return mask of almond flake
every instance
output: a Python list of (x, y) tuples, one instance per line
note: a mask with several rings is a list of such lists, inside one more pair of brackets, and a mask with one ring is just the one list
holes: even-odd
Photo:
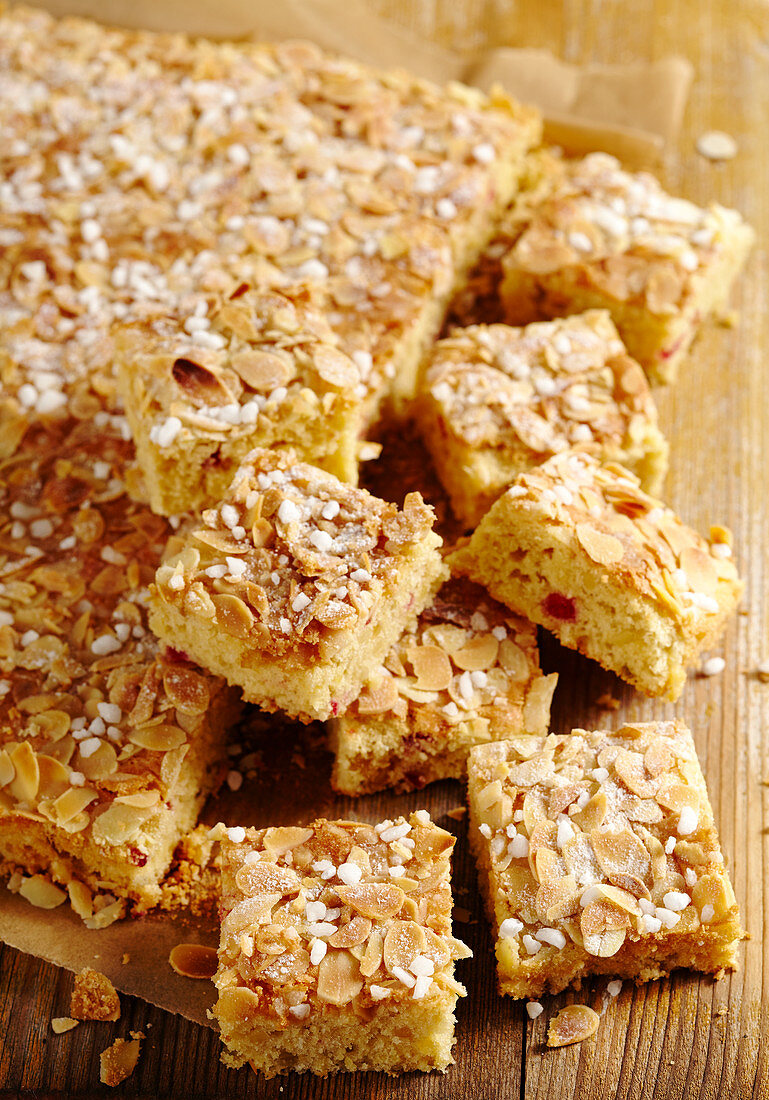
[(561, 1047), (575, 1043), (581, 1042), (595, 1035), (599, 1025), (600, 1017), (594, 1010), (584, 1005), (570, 1005), (562, 1009), (549, 1023), (547, 1043), (548, 1047)]
[(619, 539), (612, 535), (603, 533), (586, 523), (578, 523), (576, 527), (577, 539), (592, 560), (597, 564), (607, 566), (614, 565), (621, 561), (624, 555), (624, 545)]
[(197, 944), (176, 944), (169, 954), (169, 963), (174, 971), (184, 977), (195, 979), (212, 979), (217, 969), (217, 954), (216, 949)]

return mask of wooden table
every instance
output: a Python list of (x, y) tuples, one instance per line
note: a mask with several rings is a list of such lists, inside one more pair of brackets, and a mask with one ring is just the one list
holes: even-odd
[[(769, 1045), (761, 1016), (763, 987), (769, 979), (767, 804), (767, 744), (769, 688), (752, 670), (769, 653), (769, 478), (769, 390), (764, 349), (769, 347), (766, 244), (769, 227), (769, 144), (766, 133), (769, 98), (769, 8), (758, 0), (711, 0), (675, 5), (647, 0), (616, 2), (473, 0), (377, 0), (376, 9), (457, 49), (482, 43), (547, 46), (570, 61), (631, 61), (680, 52), (693, 61), (697, 73), (682, 139), (665, 168), (670, 188), (700, 202), (715, 200), (738, 207), (759, 231), (759, 243), (739, 292), (740, 324), (735, 330), (710, 328), (697, 344), (676, 388), (658, 393), (662, 422), (672, 444), (667, 497), (688, 522), (706, 532), (710, 522), (726, 522), (736, 533), (738, 560), (748, 583), (741, 613), (730, 625), (723, 648), (726, 672), (710, 679), (692, 676), (676, 707), (645, 700), (582, 658), (546, 643), (543, 662), (562, 674), (552, 718), (555, 730), (679, 715), (692, 725), (746, 930), (741, 971), (719, 982), (680, 972), (674, 978), (635, 988), (627, 982), (616, 1000), (607, 997), (605, 980), (545, 1001), (545, 1013), (530, 1023), (522, 1005), (496, 995), (490, 939), (480, 910), (462, 824), (444, 820), (459, 836), (455, 869), (457, 900), (471, 915), (457, 930), (476, 952), (476, 961), (460, 968), (470, 994), (459, 1008), (457, 1063), (446, 1076), (345, 1075), (325, 1081), (296, 1076), (265, 1082), (246, 1069), (234, 1073), (221, 1067), (216, 1033), (125, 996), (120, 1024), (86, 1024), (59, 1038), (51, 1033), (50, 1018), (68, 1013), (72, 975), (7, 948), (0, 948), (0, 1090), (2, 1095), (99, 1096), (99, 1053), (117, 1036), (139, 1029), (147, 1034), (138, 1068), (118, 1092), (124, 1096), (341, 1100), (346, 1097), (475, 1100), (641, 1098), (648, 1100), (769, 1098)], [(424, 804), (437, 819), (464, 799), (460, 785), (446, 782), (412, 797), (335, 801), (326, 785), (329, 759), (321, 757), (312, 799), (325, 811), (372, 819)], [(597, 1038), (578, 1046), (549, 1052), (544, 1045), (547, 1021), (560, 1006), (577, 1000), (604, 1012)], [(735, 135), (741, 147), (737, 159), (715, 167), (695, 153), (695, 137), (714, 126)], [(608, 689), (622, 701), (620, 711), (606, 714), (593, 704)], [(267, 810), (275, 794), (264, 782), (256, 791)]]

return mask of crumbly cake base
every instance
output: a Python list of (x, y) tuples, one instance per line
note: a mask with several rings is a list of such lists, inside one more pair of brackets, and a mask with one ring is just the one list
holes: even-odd
[[(683, 631), (676, 615), (645, 595), (599, 571), (576, 539), (560, 538), (544, 527), (539, 517), (516, 514), (507, 518), (503, 497), (486, 517), (482, 534), (473, 545), (462, 546), (451, 556), (451, 567), (486, 586), (491, 594), (510, 609), (553, 632), (562, 644), (594, 660), (647, 695), (677, 699), (683, 689), (687, 669), (699, 652), (716, 641), (733, 609), (733, 601), (721, 607), (718, 614), (711, 616), (706, 630), (696, 634)], [(574, 620), (558, 617), (548, 609), (560, 610), (560, 598), (566, 601)]]
[(445, 577), (445, 568), (431, 542), (427, 545), (417, 545), (399, 565), (399, 573), (389, 595), (386, 616), (378, 615), (326, 644), (322, 661), (300, 651), (276, 659), (253, 647), (247, 635), (242, 638), (222, 632), (215, 622), (199, 617), (185, 615), (183, 610), (167, 602), (154, 601), (149, 614), (150, 626), (156, 634), (232, 684), (242, 688), (244, 699), (270, 711), (279, 710), (302, 721), (324, 720), (343, 712), (361, 689), (372, 669), (379, 665), (390, 647), (430, 601)]
[(308, 1072), (321, 1077), (344, 1071), (380, 1071), (392, 1076), (409, 1071), (444, 1071), (453, 1063), (452, 1050), (454, 1038), (456, 995), (444, 989), (435, 989), (434, 993), (411, 1005), (378, 1005), (375, 1027), (364, 1027), (356, 1016), (331, 1006), (308, 1022), (290, 1024), (284, 1029), (270, 1027), (268, 1023), (238, 1017), (237, 1010), (231, 1013), (218, 1009), (217, 1016), (226, 1043), (239, 1054), (223, 1053), (222, 1062), (233, 1069), (248, 1063), (268, 1079), (289, 1072)]

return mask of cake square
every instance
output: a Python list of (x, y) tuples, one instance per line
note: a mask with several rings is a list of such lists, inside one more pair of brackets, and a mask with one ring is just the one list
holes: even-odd
[(90, 927), (102, 927), (131, 907), (136, 914), (161, 902), (160, 882), (183, 835), (194, 826), (205, 796), (220, 783), (226, 758), (222, 732), (240, 713), (240, 699), (223, 681), (200, 670), (183, 656), (159, 645), (147, 626), (146, 593), (171, 530), (168, 523), (128, 497), (122, 475), (133, 449), (117, 430), (97, 428), (92, 421), (60, 417), (55, 427), (29, 426), (16, 456), (4, 462), (0, 490), (0, 868), (14, 889), (35, 904), (51, 908), (67, 900)]
[(641, 363), (652, 382), (671, 383), (702, 321), (725, 308), (732, 285), (754, 242), (755, 234), (737, 212), (712, 203), (707, 209), (666, 193), (652, 174), (626, 172), (614, 158), (598, 152), (576, 162), (564, 162), (561, 170), (553, 170), (551, 189), (502, 261), (503, 278), (500, 290), (506, 319), (515, 325), (595, 308), (608, 309), (630, 355)]
[(499, 324), (457, 329), (436, 345), (428, 357), (418, 408), (418, 422), (455, 513), (472, 529), (520, 472), (574, 446), (607, 461), (619, 461), (638, 475), (645, 490), (658, 493), (666, 472), (668, 447), (658, 427), (656, 408), (641, 366), (628, 357), (607, 311), (596, 311), (517, 329)]
[[(401, 73), (384, 73), (302, 43), (215, 42), (173, 34), (123, 30), (76, 18), (55, 19), (44, 11), (13, 6), (0, 12), (0, 68), (4, 75), (0, 120), (4, 141), (4, 178), (0, 198), (0, 333), (16, 325), (20, 311), (29, 313), (37, 342), (70, 362), (97, 360), (112, 371), (111, 325), (176, 317), (201, 319), (195, 310), (245, 283), (262, 291), (308, 283), (324, 297), (323, 310), (365, 377), (367, 418), (414, 395), (419, 357), (441, 326), (447, 301), (492, 234), (495, 219), (511, 201), (526, 151), (540, 137), (539, 115), (505, 98), (456, 85), (443, 88)], [(39, 395), (27, 390), (18, 413), (37, 408)], [(53, 410), (44, 399), (41, 416)]]
[(414, 1070), (445, 1070), (452, 1061), (455, 1001), (466, 992), (454, 977), (454, 962), (471, 954), (451, 933), (450, 857), (455, 838), (433, 824), (425, 810), (374, 825), (318, 819), (306, 828), (222, 829), (222, 919), (218, 969), (214, 979), (219, 995), (213, 1010), (226, 1048), (225, 1064), (238, 1067), (246, 1062), (269, 1078), (295, 1069), (323, 1076), (343, 1070), (377, 1070), (392, 1074)]
[(119, 329), (115, 336), (118, 369), (127, 415), (153, 509), (165, 515), (201, 510), (220, 501), (247, 453), (255, 447), (290, 446), (299, 458), (354, 484), (357, 480), (357, 457), (366, 389), (356, 363), (339, 349), (339, 340), (301, 287), (289, 294), (255, 291), (242, 285), (213, 306), (201, 299), (196, 311), (186, 318), (164, 318)]
[(646, 982), (683, 967), (721, 976), (724, 970), (736, 968), (736, 948), (742, 936), (738, 909), (725, 867), (708, 795), (689, 728), (677, 721), (627, 725), (614, 732), (576, 729), (569, 735), (514, 739), (473, 748), (469, 763), (470, 838), (478, 861), (480, 886), (494, 932), (500, 992), (519, 998), (555, 993), (596, 973)]
[(418, 789), (435, 780), (465, 776), (467, 755), (473, 745), (522, 733), (545, 734), (549, 727), (550, 705), (558, 674), (542, 675), (535, 627), (492, 600), (482, 588), (460, 577), (447, 581), (413, 628), (404, 632), (388, 653), (382, 667), (344, 714), (330, 722), (330, 742), (335, 755), (331, 786), (345, 795), (361, 795), (388, 788), (403, 791)]
[(567, 451), (518, 478), (489, 511), (471, 537), (451, 556), (451, 569), (485, 585), (494, 597), (513, 610), (552, 631), (563, 644), (592, 658), (648, 695), (677, 699), (683, 688), (687, 670), (701, 651), (716, 643), (744, 588), (732, 559), (730, 531), (712, 526), (709, 541), (682, 523), (672, 510), (640, 489), (637, 478), (618, 464), (602, 466), (594, 457)]
[(243, 689), (245, 698), (267, 710), (279, 709), (302, 720), (325, 719), (347, 708), (400, 633), (411, 625), (431, 599), (445, 575), (438, 536), (432, 530), (435, 515), (416, 492), (407, 497), (402, 511), (312, 466), (294, 461), (292, 453), (256, 449), (248, 455), (220, 506), (208, 510), (183, 536), (159, 571), (151, 591), (151, 626), (160, 638)]

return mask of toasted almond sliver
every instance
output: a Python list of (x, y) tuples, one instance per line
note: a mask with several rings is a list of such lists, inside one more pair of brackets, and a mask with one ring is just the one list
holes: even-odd
[(424, 953), (426, 945), (426, 938), (423, 928), (414, 921), (404, 921), (398, 920), (391, 923), (385, 935), (383, 954), (385, 966), (391, 974), (395, 966), (408, 970), (415, 956)]
[(413, 667), (417, 680), (416, 688), (428, 691), (437, 691), (446, 690), (451, 683), (453, 674), (450, 660), (447, 654), (437, 646), (429, 645), (421, 645), (410, 648), (407, 655)]
[(25, 741), (13, 748), (9, 753), (9, 757), (15, 771), (15, 776), (8, 786), (9, 793), (15, 800), (32, 802), (37, 794), (39, 786), (39, 768), (36, 756), (29, 743)]
[(401, 887), (385, 883), (363, 883), (356, 885), (336, 886), (336, 892), (342, 901), (363, 916), (376, 920), (386, 920), (399, 912), (405, 899), (405, 893)]
[(51, 1027), (55, 1034), (62, 1034), (78, 1026), (79, 1021), (75, 1020), (70, 1017), (57, 1017), (51, 1019)]
[(160, 793), (156, 788), (155, 790), (142, 791), (131, 794), (119, 796), (115, 798), (114, 802), (143, 809), (147, 809), (156, 805), (160, 799)]
[(67, 893), (48, 879), (41, 875), (36, 875), (23, 879), (19, 893), (36, 908), (47, 909), (54, 909), (63, 903), (67, 898)]
[(341, 926), (338, 932), (334, 933), (327, 941), (330, 946), (336, 948), (350, 948), (358, 946), (366, 941), (372, 929), (372, 921), (359, 915), (355, 915), (347, 924)]
[(254, 623), (254, 616), (243, 600), (236, 596), (229, 594), (215, 594), (210, 597), (215, 605), (218, 624), (228, 633), (238, 637), (246, 637), (250, 633)]
[(495, 664), (499, 650), (499, 640), (492, 634), (483, 634), (472, 639), (462, 648), (453, 652), (451, 656), (455, 665), (462, 670), (473, 671), (487, 670)]
[(291, 359), (272, 352), (256, 349), (249, 349), (235, 353), (230, 361), (232, 367), (247, 386), (259, 393), (269, 393), (278, 387), (285, 386), (294, 375)]
[(313, 830), (308, 828), (288, 826), (290, 827), (274, 827), (267, 830), (264, 836), (264, 848), (275, 860), (294, 848), (303, 844), (313, 836)]
[(177, 944), (171, 951), (169, 955), (169, 962), (173, 970), (182, 976), (194, 979), (211, 979), (216, 972), (218, 959), (217, 953), (214, 948), (196, 944)]
[(151, 726), (139, 727), (129, 733), (129, 740), (135, 745), (152, 751), (165, 752), (179, 748), (187, 740), (185, 732), (177, 726), (169, 724), (158, 724)]
[(615, 564), (621, 561), (624, 555), (624, 545), (619, 539), (612, 535), (601, 532), (589, 524), (585, 523), (578, 523), (576, 529), (577, 539), (592, 560), (597, 564), (606, 566)]
[(570, 1005), (562, 1009), (549, 1023), (547, 1045), (551, 1047), (560, 1047), (574, 1043), (580, 1042), (593, 1036), (598, 1029), (600, 1017), (594, 1010), (584, 1005)]
[(360, 715), (383, 713), (394, 708), (399, 698), (397, 684), (395, 678), (386, 672), (377, 687), (369, 687), (357, 698), (356, 707)]
[(317, 996), (320, 1001), (340, 1006), (348, 1003), (363, 989), (363, 983), (358, 962), (348, 950), (336, 950), (332, 948), (326, 954), (318, 965)]

